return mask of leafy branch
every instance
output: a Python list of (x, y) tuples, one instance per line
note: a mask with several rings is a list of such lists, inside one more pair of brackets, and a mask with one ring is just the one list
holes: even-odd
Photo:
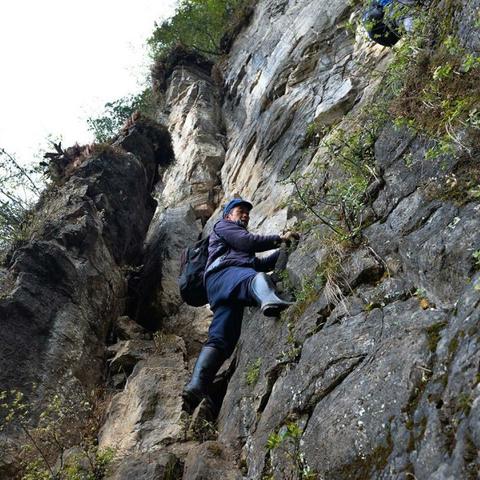
[(299, 480), (316, 480), (318, 477), (317, 473), (313, 471), (306, 461), (304, 455), (301, 451), (301, 439), (303, 432), (302, 428), (295, 422), (289, 422), (286, 426), (282, 427), (278, 433), (274, 432), (269, 435), (267, 442), (266, 447), (269, 452), (278, 451), (282, 451), (290, 461), (294, 469), (292, 478), (295, 478)]
[(180, 0), (178, 4), (174, 15), (160, 24), (156, 28), (148, 41), (153, 57), (159, 57), (164, 56), (175, 47), (179, 45), (208, 56), (212, 58), (216, 58), (223, 53), (220, 43), (225, 30), (225, 26), (230, 24), (235, 11), (245, 3), (240, 0)]
[[(94, 396), (91, 401), (81, 394), (71, 399), (65, 398), (65, 391), (52, 395), (40, 415), (35, 415), (32, 406), (19, 390), (0, 391), (0, 416), (3, 420), (0, 431), (8, 429), (9, 434), (15, 431), (23, 433), (10, 448), (17, 461), (16, 467), (18, 475), (24, 480), (77, 480), (81, 478), (88, 480), (99, 480), (103, 478), (107, 467), (114, 454), (113, 449), (99, 450), (96, 437), (102, 416), (104, 405)], [(68, 453), (75, 445), (77, 453)], [(82, 460), (87, 460), (87, 467)]]

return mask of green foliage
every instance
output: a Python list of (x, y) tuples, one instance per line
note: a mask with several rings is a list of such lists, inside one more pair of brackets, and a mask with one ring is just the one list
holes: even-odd
[[(366, 192), (369, 185), (377, 177), (374, 166), (374, 144), (381, 126), (385, 123), (387, 116), (378, 105), (370, 106), (368, 115), (360, 115), (346, 128), (336, 128), (328, 134), (314, 123), (308, 126), (306, 139), (323, 136), (318, 145), (314, 147), (318, 157), (310, 166), (307, 172), (294, 172), (285, 182), (293, 185), (295, 193), (292, 206), (305, 214), (300, 230), (311, 230), (312, 224), (320, 223), (326, 226), (341, 240), (356, 237), (363, 225), (362, 213), (367, 201)], [(334, 175), (334, 180), (329, 179)]]
[[(302, 287), (294, 292), (295, 296), (295, 303), (289, 311), (289, 316), (290, 320), (289, 324), (292, 323), (302, 315), (308, 307), (318, 296), (320, 290), (325, 284), (325, 278), (321, 271), (317, 270), (313, 276), (304, 280)], [(289, 343), (293, 343), (293, 338), (289, 338)]]
[(474, 24), (475, 29), (476, 28), (480, 28), (480, 10), (477, 10), (476, 17)]
[(444, 146), (450, 144), (450, 151), (455, 146), (466, 149), (455, 132), (459, 128), (476, 126), (468, 120), (474, 118), (479, 105), (478, 88), (478, 73), (480, 69), (480, 58), (462, 47), (456, 34), (455, 21), (455, 11), (461, 3), (454, 1), (449, 2), (446, 8), (436, 8), (438, 2), (434, 1), (433, 7), (416, 12), (417, 19), (414, 35), (408, 36), (394, 49), (394, 59), (390, 65), (383, 84), (394, 99), (390, 111), (404, 122), (408, 122), (416, 131), (437, 139)]
[(266, 446), (267, 450), (272, 450), (276, 448), (282, 443), (283, 439), (282, 435), (278, 433), (273, 432), (269, 435)]
[(473, 399), (471, 395), (467, 393), (463, 392), (458, 395), (458, 396), (456, 400), (456, 407), (457, 411), (458, 411), (465, 414), (465, 415), (469, 415), (471, 409), (473, 404)]
[[(374, 145), (379, 132), (388, 121), (393, 120), (397, 127), (408, 128), (420, 135), (424, 134), (435, 140), (435, 144), (426, 152), (425, 160), (430, 161), (456, 153), (458, 149), (470, 150), (462, 143), (464, 137), (455, 133), (460, 129), (480, 129), (478, 86), (479, 58), (462, 47), (456, 35), (455, 10), (460, 3), (456, 1), (448, 2), (447, 8), (437, 9), (438, 1), (434, 0), (434, 8), (415, 10), (415, 30), (413, 35), (405, 35), (393, 50), (393, 60), (383, 78), (374, 103), (367, 106), (362, 114), (344, 121), (341, 127), (327, 130), (315, 121), (307, 124), (304, 141), (304, 157), (314, 159), (304, 171), (296, 172), (286, 180), (293, 185), (296, 196), (292, 204), (299, 214), (301, 230), (312, 231), (313, 226), (321, 224), (329, 228), (337, 240), (353, 239), (369, 221), (367, 206), (371, 200), (368, 187), (377, 180), (381, 183), (374, 161)], [(317, 295), (320, 287), (330, 284), (329, 290), (341, 300), (341, 291), (336, 280), (341, 272), (341, 261), (332, 261), (332, 268), (320, 266), (315, 278), (307, 282), (297, 294), (297, 304), (288, 312), (298, 317)], [(436, 196), (449, 195), (466, 201), (480, 197), (480, 189), (476, 167), (462, 163), (458, 176), (446, 177), (446, 190)], [(418, 297), (422, 308), (433, 307), (428, 299)], [(407, 167), (413, 167), (413, 156), (404, 156)], [(433, 330), (430, 343), (436, 345), (437, 338)], [(401, 16), (405, 12), (393, 12)]]
[(245, 376), (247, 385), (252, 386), (254, 386), (257, 382), (259, 378), (260, 370), (262, 361), (260, 357), (253, 362), (250, 363), (247, 369)]
[(226, 27), (231, 21), (237, 7), (244, 3), (240, 0), (180, 0), (174, 15), (157, 26), (148, 42), (154, 58), (165, 55), (178, 44), (204, 55), (214, 57), (221, 54), (220, 41)]
[(476, 250), (472, 255), (472, 256), (475, 261), (475, 267), (478, 269), (480, 269), (480, 250)]
[(295, 422), (289, 422), (277, 432), (272, 432), (268, 437), (266, 445), (267, 451), (272, 452), (276, 450), (286, 455), (291, 463), (297, 478), (300, 480), (314, 480), (318, 478), (318, 475), (310, 468), (306, 462), (304, 455), (301, 451), (301, 439), (303, 432), (302, 428)]
[(381, 308), (385, 305), (377, 301), (374, 301), (366, 303), (363, 308), (365, 312), (370, 312), (377, 308)]
[(0, 430), (9, 428), (22, 433), (23, 440), (15, 445), (10, 453), (18, 460), (18, 478), (22, 480), (99, 480), (103, 478), (115, 452), (111, 449), (100, 450), (96, 442), (96, 434), (100, 424), (99, 405), (98, 398), (92, 394), (91, 400), (78, 394), (69, 401), (62, 392), (51, 396), (45, 407), (39, 415), (34, 415), (32, 407), (21, 392), (13, 390), (0, 392), (0, 416), (3, 420)]
[(463, 57), (463, 62), (461, 68), (462, 72), (468, 73), (471, 71), (480, 67), (480, 57), (476, 56), (471, 53), (467, 53), (465, 57)]
[(320, 139), (326, 134), (327, 134), (329, 129), (316, 122), (310, 122), (307, 126), (303, 143), (303, 147), (305, 148), (307, 147), (318, 146)]
[(443, 138), (438, 141), (430, 148), (425, 152), (425, 157), (424, 157), (426, 161), (431, 161), (435, 160), (439, 157), (444, 155), (448, 155), (454, 153), (454, 149), (452, 143), (447, 139)]
[(435, 81), (443, 81), (447, 79), (452, 78), (451, 77), (453, 73), (453, 65), (447, 62), (447, 63), (437, 66), (433, 72), (432, 79)]
[(11, 245), (23, 240), (28, 234), (28, 227), (31, 208), (38, 199), (41, 191), (45, 186), (43, 171), (41, 165), (24, 166), (12, 155), (0, 147), (0, 257), (3, 257), (8, 249)]
[[(419, 134), (425, 135), (437, 140), (437, 145), (427, 152), (427, 160), (431, 160), (459, 149), (470, 153), (476, 142), (475, 137), (465, 143), (464, 136), (457, 133), (461, 129), (480, 129), (480, 119), (476, 119), (479, 108), (478, 83), (477, 79), (480, 68), (480, 57), (462, 47), (457, 34), (457, 19), (456, 10), (463, 4), (458, 0), (451, 0), (444, 2), (433, 0), (429, 8), (414, 9), (395, 2), (387, 9), (387, 17), (400, 20), (407, 15), (414, 18), (413, 33), (403, 32), (402, 39), (392, 48), (393, 58), (382, 77), (378, 94), (383, 98), (385, 107), (397, 126), (405, 126)], [(362, 2), (364, 8), (368, 2)]]
[(295, 298), (295, 302), (293, 306), (288, 309), (285, 315), (286, 316), (289, 333), (286, 341), (291, 344), (292, 348), (288, 355), (291, 359), (295, 359), (300, 352), (299, 347), (296, 343), (293, 333), (295, 322), (304, 314), (307, 309), (319, 296), (319, 292), (321, 291), (329, 305), (338, 305), (345, 301), (344, 289), (347, 285), (346, 278), (346, 273), (344, 269), (343, 262), (345, 258), (354, 246), (352, 242), (338, 237), (334, 235), (324, 235), (321, 239), (323, 250), (321, 259), (314, 271), (309, 277), (304, 279), (301, 288), (293, 291)]
[(301, 346), (296, 344), (294, 341), (289, 339), (286, 340), (293, 346), (287, 350), (283, 350), (277, 358), (280, 363), (286, 364), (298, 361), (302, 350)]
[(105, 104), (103, 114), (98, 117), (88, 117), (87, 122), (88, 128), (94, 135), (96, 142), (101, 143), (107, 142), (116, 134), (135, 111), (138, 111), (147, 116), (152, 116), (154, 109), (154, 104), (155, 100), (152, 90), (148, 88), (136, 95), (132, 95), (121, 98)]

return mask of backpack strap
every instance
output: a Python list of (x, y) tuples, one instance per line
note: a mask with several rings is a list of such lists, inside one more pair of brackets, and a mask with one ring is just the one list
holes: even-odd
[(221, 262), (230, 249), (231, 248), (227, 241), (217, 232), (214, 224), (213, 228), (213, 232), (222, 240), (224, 247), (224, 249), (220, 250), (219, 254), (218, 254), (217, 258), (214, 259), (206, 269), (205, 274), (217, 267)]

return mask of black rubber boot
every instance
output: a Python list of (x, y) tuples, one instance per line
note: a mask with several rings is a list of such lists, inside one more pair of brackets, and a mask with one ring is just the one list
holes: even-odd
[(273, 282), (267, 274), (258, 272), (252, 280), (250, 287), (252, 294), (259, 304), (263, 314), (268, 317), (276, 317), (280, 315), (280, 312), (284, 310), (294, 303), (292, 302), (288, 302), (283, 300), (277, 296)]
[(209, 387), (213, 381), (217, 372), (225, 360), (224, 355), (216, 348), (208, 346), (204, 346), (201, 351), (196, 362), (190, 381), (184, 388), (182, 396), (184, 403), (184, 410), (191, 414), (202, 400), (207, 396)]

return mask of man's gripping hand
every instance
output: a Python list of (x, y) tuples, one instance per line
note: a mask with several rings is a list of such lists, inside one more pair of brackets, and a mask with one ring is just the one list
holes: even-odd
[(280, 236), (281, 241), (286, 243), (289, 244), (293, 242), (297, 241), (300, 239), (300, 235), (296, 232), (292, 231), (287, 231), (286, 233)]

